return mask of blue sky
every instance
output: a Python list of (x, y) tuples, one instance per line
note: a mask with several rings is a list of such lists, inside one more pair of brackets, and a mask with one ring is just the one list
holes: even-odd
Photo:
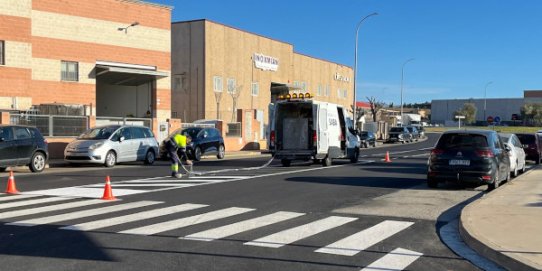
[(378, 16), (369, 17), (360, 28), (358, 54), (358, 100), (366, 100), (366, 96), (373, 96), (382, 102), (399, 104), (400, 98), (401, 66), (409, 58), (416, 59), (405, 66), (403, 93), (404, 103), (429, 101), (433, 99), (483, 98), (486, 84), (493, 81), (487, 88), (487, 98), (511, 98), (523, 96), (523, 90), (542, 89), (542, 1), (535, 0), (356, 0), (312, 1), (307, 0), (239, 1), (198, 0), (194, 1), (151, 0), (158, 3), (174, 6), (172, 21), (181, 21), (205, 18), (293, 44), (295, 51), (350, 66), (354, 66), (355, 25), (365, 16), (373, 12), (379, 12)]

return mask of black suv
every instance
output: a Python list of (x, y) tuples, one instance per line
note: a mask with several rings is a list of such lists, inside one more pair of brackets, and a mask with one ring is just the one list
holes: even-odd
[(369, 131), (361, 131), (359, 132), (360, 142), (360, 146), (366, 148), (373, 146), (371, 147), (376, 147), (376, 138), (373, 132)]
[(482, 130), (454, 130), (443, 133), (439, 139), (437, 145), (431, 152), (428, 163), (427, 183), (429, 187), (437, 187), (439, 182), (449, 181), (459, 183), (468, 183), (478, 185), (488, 184), (488, 190), (492, 190), (498, 187), (501, 181), (506, 181), (510, 179), (510, 164), (508, 152), (510, 151), (509, 147), (503, 143), (498, 135), (496, 131)]
[(46, 165), (49, 154), (48, 153), (48, 144), (37, 128), (17, 125), (0, 125), (0, 171), (5, 171), (7, 167), (20, 166), (28, 166), (32, 172), (39, 172), (43, 171)]
[[(223, 159), (225, 155), (225, 149), (224, 140), (219, 130), (214, 128), (189, 127), (191, 128), (178, 129), (169, 135), (171, 135), (180, 133), (190, 137), (191, 141), (187, 146), (187, 154), (189, 158), (198, 161), (200, 161), (203, 155), (210, 154), (216, 154), (218, 159)], [(167, 159), (169, 155), (168, 154), (163, 142), (160, 146), (160, 155), (162, 159)]]
[(394, 142), (398, 141), (403, 143), (412, 141), (412, 136), (408, 129), (405, 127), (391, 127), (389, 131), (389, 136), (387, 142)]
[(407, 128), (410, 133), (413, 140), (418, 141), (420, 139), (420, 135), (419, 131), (416, 127), (412, 126), (407, 126)]

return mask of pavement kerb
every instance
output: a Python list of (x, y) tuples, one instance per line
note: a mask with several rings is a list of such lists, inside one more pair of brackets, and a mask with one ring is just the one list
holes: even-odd
[[(504, 247), (500, 247), (497, 243), (496, 238), (489, 238), (478, 235), (474, 232), (474, 228), (480, 228), (472, 221), (476, 219), (472, 213), (476, 208), (482, 208), (482, 202), (486, 201), (502, 194), (505, 189), (511, 189), (510, 185), (506, 184), (487, 194), (464, 207), (460, 216), (459, 231), (461, 237), (467, 245), (483, 256), (493, 261), (507, 270), (522, 271), (541, 270), (542, 266), (542, 262), (533, 262), (527, 259), (504, 254), (503, 251), (511, 251)], [(529, 181), (533, 177), (535, 171), (542, 171), (542, 167), (538, 166), (515, 178), (512, 182), (516, 182)], [(496, 208), (491, 208), (490, 212), (494, 212), (494, 215), (498, 215)], [(511, 232), (500, 232), (501, 236), (511, 234)], [(531, 233), (535, 236), (541, 233), (538, 231)]]

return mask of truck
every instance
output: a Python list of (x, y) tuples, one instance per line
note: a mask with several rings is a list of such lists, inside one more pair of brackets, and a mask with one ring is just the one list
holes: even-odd
[(414, 126), (418, 127), (421, 126), (421, 115), (417, 114), (407, 113), (405, 114), (403, 114), (401, 125), (402, 126)]
[(332, 165), (332, 159), (349, 159), (353, 163), (358, 161), (359, 153), (359, 138), (352, 126), (352, 122), (343, 106), (331, 103), (310, 100), (310, 94), (292, 94), (282, 96), (270, 108), (270, 133), (268, 145), (270, 151), (276, 159), (280, 159), (283, 166), (288, 167), (294, 159), (308, 161), (312, 159), (315, 163), (320, 163), (324, 166)]

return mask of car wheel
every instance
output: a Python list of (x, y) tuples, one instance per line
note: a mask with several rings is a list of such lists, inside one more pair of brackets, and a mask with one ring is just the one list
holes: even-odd
[(375, 147), (377, 146), (376, 140), (375, 142), (373, 142), (372, 146)]
[(536, 165), (537, 164), (540, 164), (541, 163), (541, 159), (540, 156), (537, 156), (535, 160)]
[(518, 167), (519, 167), (518, 161), (516, 161), (516, 164), (514, 170), (512, 172), (512, 177), (517, 177), (518, 175), (518, 171), (519, 171)]
[(37, 152), (32, 156), (31, 161), (29, 167), (32, 172), (39, 172), (43, 171), (46, 165), (46, 160), (45, 155), (41, 152)]
[(492, 183), (488, 184), (488, 191), (492, 191), (497, 188), (498, 188), (500, 183), (498, 171), (495, 174), (494, 181)]
[(201, 159), (202, 154), (201, 149), (199, 146), (195, 148), (194, 151), (194, 157), (193, 157), (195, 161), (200, 161)]
[(355, 150), (355, 152), (353, 156), (351, 157), (350, 158), (350, 162), (353, 163), (357, 163), (359, 158), (359, 150)]
[(281, 159), (281, 163), (283, 167), (290, 167), (291, 165), (291, 160), (287, 159)]
[(107, 167), (114, 167), (116, 163), (117, 159), (116, 155), (114, 151), (109, 151), (106, 155), (104, 165)]
[(223, 159), (225, 156), (225, 149), (224, 145), (221, 144), (219, 147), (217, 157), (219, 159)]
[(0, 172), (5, 172), (7, 168), (5, 167), (0, 167)]
[(520, 171), (520, 173), (524, 173), (526, 169), (526, 161), (524, 160), (522, 168)]
[(427, 181), (427, 186), (430, 188), (438, 188), (438, 181), (434, 179), (428, 178)]
[(144, 164), (145, 163), (147, 165), (151, 165), (155, 162), (156, 158), (154, 151), (150, 150), (148, 150), (145, 156)]
[(369, 146), (369, 144), (368, 143), (364, 143), (364, 146), (363, 144), (364, 148), (368, 148)]
[(331, 166), (332, 162), (332, 159), (328, 156), (330, 155), (326, 156), (323, 160), (322, 158), (322, 164), (324, 167)]

